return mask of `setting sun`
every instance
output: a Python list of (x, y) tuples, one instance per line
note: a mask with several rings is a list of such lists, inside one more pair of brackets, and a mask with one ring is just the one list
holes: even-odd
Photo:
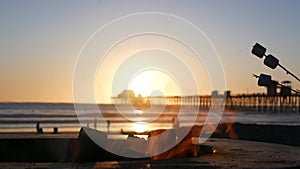
[(166, 95), (180, 95), (180, 89), (177, 82), (176, 82), (174, 78), (166, 72), (163, 71), (159, 69), (151, 68), (152, 69), (147, 69), (139, 72), (132, 78), (129, 84), (128, 88), (132, 90), (137, 94), (141, 94), (143, 96), (149, 96), (154, 95), (159, 93), (153, 93), (159, 91), (160, 91), (159, 94)]
[(138, 133), (144, 132), (145, 131), (147, 127), (147, 123), (143, 122), (137, 122), (133, 123), (133, 127), (132, 125), (134, 131), (136, 131)]

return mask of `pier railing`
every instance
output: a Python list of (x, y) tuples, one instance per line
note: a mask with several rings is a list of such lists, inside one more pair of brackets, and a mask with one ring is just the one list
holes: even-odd
[[(269, 112), (295, 112), (300, 113), (300, 95), (280, 96), (269, 96), (262, 94), (254, 94), (248, 95), (244, 94), (242, 95), (237, 95), (229, 96), (225, 97), (221, 95), (214, 97), (215, 98), (223, 101), (225, 109), (229, 110), (246, 111)], [(186, 106), (192, 106), (197, 107), (201, 110), (208, 110), (211, 106), (212, 102), (211, 100), (211, 96), (201, 96), (197, 95), (195, 96), (183, 96), (185, 97), (173, 96), (161, 97), (159, 96), (145, 97), (137, 103), (138, 102), (134, 102), (134, 104), (142, 104), (163, 105)], [(112, 97), (114, 104), (130, 104), (134, 101), (131, 100), (114, 97)]]
[(299, 113), (300, 103), (300, 96), (298, 95), (282, 96), (275, 96), (255, 95), (244, 95), (240, 96), (236, 96), (228, 97), (226, 101), (226, 109), (237, 110), (253, 111), (270, 112), (295, 112)]

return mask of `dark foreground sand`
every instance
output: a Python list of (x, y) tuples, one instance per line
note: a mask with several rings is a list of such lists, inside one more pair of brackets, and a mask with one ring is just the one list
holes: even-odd
[(120, 161), (80, 163), (4, 163), (0, 163), (0, 168), (56, 168), (98, 168), (102, 169), (107, 168), (115, 169), (124, 168), (151, 169), (156, 168), (161, 169), (176, 168), (185, 169), (204, 168), (213, 169), (218, 168), (222, 169), (227, 168), (266, 168), (264, 169), (273, 168), (300, 168), (300, 148), (291, 146), (267, 143), (227, 139), (211, 139), (205, 143), (205, 145), (215, 147), (216, 153), (212, 154), (202, 155), (198, 157), (174, 159), (168, 160), (150, 160)]
[(234, 124), (221, 124), (215, 132), (212, 138), (201, 146), (211, 147), (217, 152), (213, 154), (204, 154), (197, 157), (189, 157), (166, 160), (131, 160), (94, 162), (73, 162), (72, 154), (74, 154), (73, 147), (74, 143), (78, 144), (78, 133), (66, 134), (61, 133), (56, 135), (46, 134), (41, 135), (33, 134), (0, 134), (0, 168), (148, 168), (146, 169), (155, 168), (300, 168), (300, 126), (282, 126), (260, 125)]

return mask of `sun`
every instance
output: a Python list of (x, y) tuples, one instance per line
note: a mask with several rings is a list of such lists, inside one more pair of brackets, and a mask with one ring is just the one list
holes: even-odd
[(176, 81), (171, 75), (164, 71), (159, 69), (152, 68), (143, 70), (135, 74), (131, 80), (128, 88), (132, 90), (137, 94), (141, 94), (143, 96), (153, 96), (154, 92), (156, 91), (160, 91), (159, 93), (165, 95), (163, 96), (171, 95), (175, 96), (176, 95), (180, 95), (180, 89)]
[(134, 131), (138, 133), (141, 133), (145, 131), (147, 127), (147, 123), (143, 122), (137, 122), (133, 123), (133, 127), (132, 125)]

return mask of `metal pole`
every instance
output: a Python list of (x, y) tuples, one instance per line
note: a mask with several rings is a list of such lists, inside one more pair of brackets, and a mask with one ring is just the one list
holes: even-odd
[(278, 66), (285, 70), (287, 74), (289, 74), (300, 82), (300, 79), (295, 75), (289, 71), (284, 67), (282, 65), (278, 64)]

